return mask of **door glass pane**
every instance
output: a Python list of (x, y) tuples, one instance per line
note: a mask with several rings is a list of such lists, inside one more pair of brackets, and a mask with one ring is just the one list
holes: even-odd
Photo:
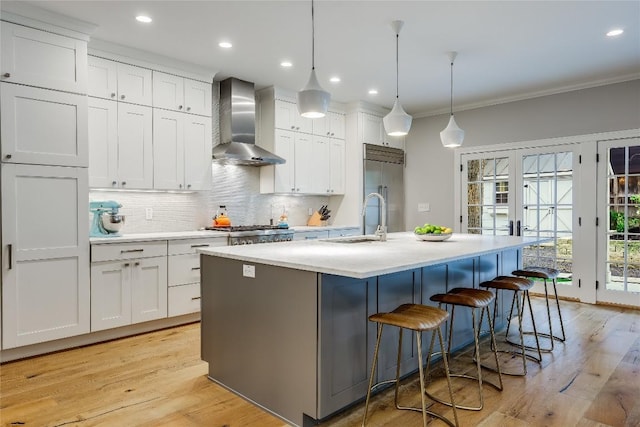
[(508, 158), (487, 158), (483, 159), (476, 159), (467, 161), (467, 233), (492, 235), (501, 234), (509, 234), (509, 194), (508, 172), (509, 162)]
[(523, 266), (535, 266), (555, 268), (560, 271), (559, 281), (571, 285), (573, 244), (572, 233), (573, 203), (573, 179), (572, 174), (573, 152), (564, 152), (523, 155), (522, 160), (523, 205), (522, 220), (523, 235), (541, 238), (551, 238), (548, 242), (525, 248), (523, 254)]
[(640, 146), (612, 147), (607, 152), (608, 170), (608, 210), (606, 276), (605, 290), (628, 292), (640, 292)]

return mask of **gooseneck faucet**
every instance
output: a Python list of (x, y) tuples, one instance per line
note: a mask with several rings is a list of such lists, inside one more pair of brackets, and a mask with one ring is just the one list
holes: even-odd
[(362, 216), (366, 215), (365, 214), (368, 200), (373, 197), (377, 197), (380, 201), (381, 205), (381, 222), (378, 226), (374, 234), (379, 237), (379, 241), (386, 241), (387, 228), (386, 225), (386, 203), (383, 196), (379, 193), (373, 192), (366, 196), (363, 203)]

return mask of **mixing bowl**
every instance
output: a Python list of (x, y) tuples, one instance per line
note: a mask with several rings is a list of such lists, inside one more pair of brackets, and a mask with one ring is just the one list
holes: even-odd
[(104, 213), (101, 217), (102, 226), (107, 232), (112, 233), (118, 233), (124, 225), (125, 220), (125, 216), (116, 214), (108, 213)]

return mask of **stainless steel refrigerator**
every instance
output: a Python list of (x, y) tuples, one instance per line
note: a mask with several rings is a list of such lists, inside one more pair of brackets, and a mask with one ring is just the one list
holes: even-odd
[[(363, 198), (373, 192), (379, 193), (384, 197), (386, 205), (387, 232), (393, 232), (406, 231), (404, 216), (404, 177), (405, 151), (395, 148), (368, 144), (364, 144), (364, 191)], [(382, 212), (381, 203), (377, 197), (368, 198), (364, 221), (364, 234), (373, 234), (381, 220)]]

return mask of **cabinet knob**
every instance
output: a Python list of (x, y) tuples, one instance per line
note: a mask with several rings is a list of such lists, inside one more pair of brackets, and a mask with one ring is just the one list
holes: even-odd
[(187, 184), (187, 188), (191, 188), (191, 184)]
[(179, 188), (182, 188), (184, 186), (181, 184), (179, 184)]
[(116, 97), (116, 93), (111, 93), (111, 98), (115, 98)]
[(124, 186), (126, 185), (126, 181), (122, 181), (121, 185)]
[(291, 188), (291, 191), (294, 192), (295, 190), (295, 188)]
[(11, 159), (12, 157), (12, 155), (10, 154), (6, 154), (5, 157), (7, 159)]
[(294, 130), (295, 130), (295, 126), (291, 126), (291, 129)]
[(11, 74), (9, 73), (4, 73), (3, 76), (5, 78), (10, 78), (11, 76)]
[(333, 132), (329, 135), (331, 136), (334, 136), (335, 134)]
[(189, 111), (191, 110), (191, 107), (187, 107), (186, 110)]
[(120, 98), (124, 100), (126, 98), (125, 95), (121, 95), (121, 97)]
[(326, 132), (326, 135), (329, 136), (330, 136), (330, 132)]
[(135, 266), (139, 266), (140, 264), (140, 262), (135, 262), (134, 264)]
[(131, 266), (130, 265), (129, 263), (126, 263), (122, 266), (127, 267)]
[(296, 192), (299, 192), (301, 190), (298, 188), (296, 188)]
[(116, 186), (117, 185), (117, 181), (112, 181), (112, 186)]
[(182, 110), (183, 106), (181, 105), (179, 105), (178, 108), (180, 110)]

